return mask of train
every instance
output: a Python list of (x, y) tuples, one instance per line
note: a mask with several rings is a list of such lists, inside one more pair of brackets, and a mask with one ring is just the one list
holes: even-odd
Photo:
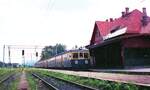
[(80, 49), (76, 50), (71, 50), (64, 52), (52, 57), (52, 58), (47, 59), (45, 60), (41, 60), (35, 63), (35, 67), (38, 68), (50, 68), (65, 69), (85, 69), (90, 68), (90, 58), (89, 51), (85, 49)]

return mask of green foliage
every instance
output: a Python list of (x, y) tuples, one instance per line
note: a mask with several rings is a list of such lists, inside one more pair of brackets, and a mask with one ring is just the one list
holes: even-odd
[(8, 68), (0, 68), (0, 80), (7, 76), (8, 75), (9, 75), (15, 70)]
[(66, 46), (61, 44), (57, 44), (54, 46), (49, 45), (51, 46), (45, 46), (47, 47), (43, 48), (41, 58), (41, 60), (47, 59), (52, 57), (55, 56), (55, 55), (63, 52), (66, 51)]
[[(17, 78), (17, 76), (14, 77), (11, 79), (11, 82), (9, 82), (7, 85), (3, 83), (0, 84), (0, 90), (6, 90), (7, 89), (7, 90), (17, 90), (17, 86), (18, 86), (19, 80), (20, 78)], [(9, 76), (12, 74), (18, 75), (20, 71), (21, 70), (16, 68), (14, 70), (13, 68), (0, 68), (0, 75), (1, 77), (0, 77), (0, 80), (2, 80)], [(8, 86), (7, 86), (8, 85)], [(6, 86), (7, 86), (7, 87)]]
[(17, 90), (19, 82), (19, 79), (21, 78), (15, 78), (17, 79), (13, 80), (10, 86), (11, 90)]
[(33, 76), (30, 75), (32, 74), (27, 73), (27, 80), (29, 84), (29, 90), (36, 90), (36, 88), (37, 82)]

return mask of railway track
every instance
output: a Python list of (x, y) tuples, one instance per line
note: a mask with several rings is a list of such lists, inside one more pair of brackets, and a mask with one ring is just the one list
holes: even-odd
[(37, 78), (43, 82), (45, 84), (46, 84), (47, 87), (51, 90), (98, 90), (98, 89), (83, 85), (68, 81), (58, 78), (54, 77), (44, 77), (41, 75), (34, 73), (31, 74), (36, 78)]
[(12, 74), (11, 74), (7, 76), (0, 80), (0, 90), (11, 90), (12, 89), (12, 85), (15, 80), (16, 80), (17, 76), (15, 75), (18, 75), (14, 73)]
[(14, 74), (12, 74), (8, 76), (1, 80), (0, 79), (0, 84), (1, 84), (8, 80), (14, 76)]

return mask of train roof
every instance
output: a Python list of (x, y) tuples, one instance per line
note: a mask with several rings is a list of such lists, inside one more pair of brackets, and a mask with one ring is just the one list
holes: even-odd
[[(58, 54), (50, 58), (52, 58), (57, 56), (61, 55), (71, 52), (85, 52), (90, 50), (86, 49), (72, 49), (74, 50), (69, 50)], [(43, 60), (39, 60), (38, 62), (44, 61), (47, 60), (47, 59)], [(48, 60), (49, 59), (50, 59), (49, 57)]]
[(85, 52), (89, 50), (87, 49), (77, 49), (73, 50), (69, 50), (58, 54), (53, 57), (58, 56), (66, 53), (73, 52)]

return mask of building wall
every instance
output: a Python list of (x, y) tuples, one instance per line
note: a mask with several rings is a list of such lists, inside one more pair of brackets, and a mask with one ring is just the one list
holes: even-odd
[(140, 36), (142, 37), (137, 37), (126, 39), (123, 41), (123, 48), (124, 46), (123, 54), (124, 54), (123, 56), (124, 64), (126, 68), (135, 67), (145, 67), (150, 66), (150, 37), (148, 36), (144, 37), (146, 36)]
[(140, 37), (136, 37), (128, 38), (123, 40), (123, 47), (126, 48), (142, 48), (144, 47), (147, 48), (145, 47), (149, 48), (150, 46), (150, 36), (138, 36)]
[(150, 66), (150, 36), (139, 36), (137, 37), (127, 38), (116, 42), (112, 42), (103, 46), (98, 46), (90, 49), (90, 53), (92, 57), (93, 62), (93, 66), (95, 66), (97, 68), (122, 68), (145, 67)]
[(90, 50), (92, 57), (92, 58), (94, 62), (94, 66), (97, 68), (122, 68), (123, 66), (123, 64), (121, 54), (121, 45), (120, 47), (121, 42), (114, 42), (116, 43), (112, 43), (104, 46), (98, 47), (95, 48)]

